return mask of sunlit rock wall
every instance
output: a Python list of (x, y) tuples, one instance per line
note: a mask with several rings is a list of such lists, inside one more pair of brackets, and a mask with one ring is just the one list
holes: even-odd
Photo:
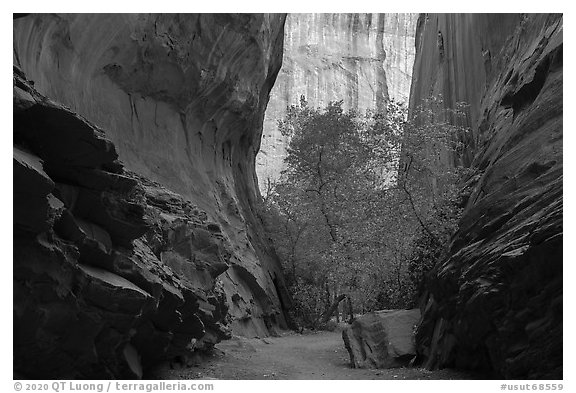
[(363, 112), (367, 109), (380, 109), (389, 98), (406, 103), (408, 99), (414, 56), (414, 36), (416, 28), (417, 14), (290, 14), (287, 18), (285, 29), (285, 48), (283, 64), (272, 92), (266, 114), (260, 151), (257, 157), (257, 167), (260, 189), (265, 192), (267, 179), (277, 179), (283, 166), (287, 141), (278, 130), (277, 121), (285, 116), (287, 106), (298, 104), (301, 96), (305, 96), (310, 106), (323, 107), (331, 101), (343, 100), (345, 109), (353, 109)]

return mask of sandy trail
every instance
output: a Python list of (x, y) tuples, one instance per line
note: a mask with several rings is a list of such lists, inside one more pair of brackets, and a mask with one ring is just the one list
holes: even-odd
[(215, 353), (202, 362), (189, 367), (176, 365), (172, 367), (165, 366), (154, 373), (154, 378), (167, 379), (325, 379), (353, 379), (376, 380), (411, 379), (475, 379), (475, 377), (463, 372), (451, 370), (430, 371), (419, 368), (403, 368), (379, 370), (355, 369), (349, 367), (349, 357), (342, 340), (340, 331), (330, 332), (323, 331), (300, 334), (290, 332), (284, 333), (279, 337), (269, 337), (265, 339), (234, 337), (230, 340), (217, 344)]

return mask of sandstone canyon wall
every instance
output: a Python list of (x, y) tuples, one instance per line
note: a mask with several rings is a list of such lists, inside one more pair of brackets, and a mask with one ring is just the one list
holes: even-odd
[(343, 100), (345, 109), (354, 109), (363, 112), (367, 109), (381, 109), (389, 98), (402, 102), (407, 102), (415, 51), (414, 36), (416, 29), (417, 14), (343, 14), (289, 14), (286, 21), (283, 64), (270, 98), (270, 102), (266, 111), (261, 147), (257, 157), (257, 172), (261, 190), (265, 190), (267, 179), (277, 180), (282, 169), (288, 141), (279, 132), (276, 122), (285, 116), (287, 106), (297, 104), (303, 94), (312, 107), (324, 107), (331, 101)]
[(142, 368), (189, 349), (207, 347), (230, 335), (230, 325), (236, 334), (267, 335), (278, 326), (285, 327), (284, 309), (289, 306), (278, 261), (264, 239), (254, 208), (257, 190), (254, 164), (268, 96), (282, 62), (284, 15), (160, 15), (52, 14), (27, 16), (14, 20), (14, 317), (14, 369), (20, 376), (49, 378), (142, 377)]
[(417, 333), (418, 350), (428, 367), (455, 367), (490, 370), (505, 378), (562, 378), (562, 289), (563, 177), (562, 118), (563, 108), (562, 81), (563, 15), (533, 14), (481, 15), (432, 14), (420, 16), (416, 38), (416, 56), (410, 100), (411, 110), (430, 95), (442, 93), (445, 107), (453, 108), (459, 100), (470, 104), (465, 118), (449, 120), (465, 123), (473, 129), (463, 156), (447, 156), (447, 164), (464, 163), (474, 170), (464, 187), (467, 191), (465, 210), (458, 229), (451, 242), (449, 256), (434, 267), (427, 280), (428, 292), (422, 307), (423, 317)]

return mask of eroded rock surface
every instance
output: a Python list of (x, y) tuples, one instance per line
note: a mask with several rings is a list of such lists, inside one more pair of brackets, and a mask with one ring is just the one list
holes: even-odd
[(450, 255), (432, 270), (427, 284), (429, 291), (423, 306), (423, 320), (417, 331), (417, 348), (429, 367), (457, 367), (492, 371), (505, 378), (562, 378), (562, 309), (563, 179), (562, 116), (563, 110), (562, 79), (562, 15), (513, 15), (421, 15), (417, 37), (417, 54), (411, 98), (412, 107), (430, 91), (443, 92), (445, 105), (449, 107), (459, 100), (466, 100), (470, 105), (467, 121), (473, 130), (473, 143), (467, 146), (467, 156), (454, 158), (469, 162), (474, 172), (465, 186), (470, 191), (462, 220), (450, 246)]
[[(41, 93), (62, 103), (105, 130), (126, 168), (164, 186), (202, 209), (220, 230), (220, 235), (230, 247), (230, 267), (222, 278), (238, 334), (267, 335), (268, 326), (285, 324), (279, 294), (285, 292), (278, 262), (261, 232), (255, 210), (257, 188), (255, 183), (254, 160), (262, 129), (262, 121), (269, 94), (282, 61), (283, 15), (232, 15), (220, 14), (152, 15), (52, 14), (27, 16), (14, 21), (14, 58)], [(290, 302), (285, 296), (284, 305)]]
[[(185, 264), (196, 273), (180, 272), (162, 259), (162, 250), (178, 250), (179, 242), (170, 235), (186, 225), (200, 232), (210, 225), (201, 211), (176, 212), (178, 223), (168, 220), (174, 209), (146, 202), (162, 188), (144, 185), (137, 176), (124, 170), (113, 145), (101, 130), (81, 117), (36, 92), (17, 68), (14, 74), (14, 335), (14, 369), (20, 376), (34, 378), (85, 378), (116, 377), (141, 378), (144, 368), (160, 360), (185, 353), (189, 350), (214, 344), (217, 340), (229, 337), (224, 294), (216, 281), (219, 274), (210, 274), (209, 260), (197, 261), (188, 254)], [(212, 256), (226, 266), (223, 246), (211, 240)], [(209, 278), (202, 287), (193, 280), (201, 274)]]
[(261, 147), (257, 159), (257, 173), (261, 190), (265, 193), (268, 179), (277, 180), (284, 166), (283, 161), (289, 141), (278, 130), (277, 122), (285, 117), (287, 105), (299, 105), (300, 97), (304, 94), (311, 107), (324, 107), (331, 101), (343, 100), (343, 107), (364, 113), (368, 109), (373, 110), (382, 109), (389, 97), (401, 102), (407, 102), (415, 51), (414, 38), (418, 14), (335, 14), (326, 13), (322, 14), (289, 14), (286, 21), (283, 65), (271, 94), (270, 101), (266, 111)]
[(289, 305), (279, 265), (258, 226), (254, 161), (268, 95), (281, 63), (283, 15), (52, 15), (27, 15), (14, 21), (14, 108), (14, 329), (14, 370), (23, 377), (60, 378), (137, 378), (156, 362), (200, 348), (206, 348), (229, 336), (231, 326), (237, 334), (265, 336), (285, 325), (283, 310)]
[(342, 336), (350, 357), (350, 362), (353, 368), (389, 368), (406, 366), (416, 354), (414, 339), (414, 331), (420, 319), (420, 310), (414, 309), (412, 310), (385, 310), (368, 313), (358, 318), (349, 326), (342, 331)]

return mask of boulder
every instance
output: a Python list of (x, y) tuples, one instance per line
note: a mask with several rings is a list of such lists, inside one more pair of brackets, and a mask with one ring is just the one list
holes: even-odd
[(410, 310), (385, 310), (368, 313), (355, 320), (350, 326), (343, 330), (342, 335), (346, 348), (349, 353), (352, 368), (391, 368), (405, 366), (415, 356), (416, 352), (414, 341), (414, 331), (420, 319), (420, 312), (417, 308)]

